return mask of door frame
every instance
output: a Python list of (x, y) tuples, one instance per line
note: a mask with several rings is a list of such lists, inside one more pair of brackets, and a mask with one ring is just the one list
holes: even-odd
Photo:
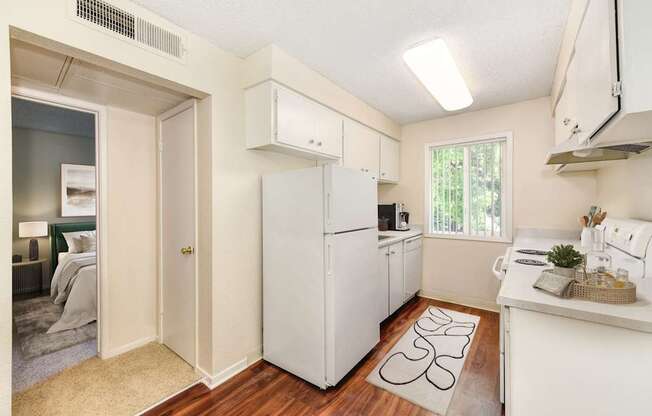
[(107, 112), (105, 106), (57, 94), (24, 87), (12, 86), (11, 95), (13, 97), (57, 107), (93, 114), (95, 121), (95, 154), (97, 198), (96, 215), (97, 245), (98, 245), (97, 256), (97, 351), (99, 357), (105, 359), (109, 351), (108, 344), (108, 286), (106, 280), (108, 273), (108, 195), (108, 169), (107, 152), (108, 148), (107, 137)]
[(198, 335), (199, 331), (198, 324), (198, 301), (199, 241), (198, 237), (199, 233), (198, 224), (199, 212), (198, 185), (198, 157), (197, 150), (198, 146), (197, 119), (197, 100), (192, 98), (163, 113), (156, 117), (156, 128), (158, 155), (157, 160), (157, 191), (158, 239), (158, 281), (159, 285), (158, 302), (158, 337), (159, 343), (163, 344), (163, 241), (162, 234), (163, 226), (162, 169), (162, 151), (161, 130), (162, 122), (188, 109), (193, 109), (193, 118), (194, 122), (193, 137), (193, 175), (194, 181), (193, 185), (194, 213), (194, 239), (193, 243), (194, 251), (194, 284), (195, 288), (194, 293), (194, 362), (189, 364), (193, 366), (195, 370), (198, 370)]

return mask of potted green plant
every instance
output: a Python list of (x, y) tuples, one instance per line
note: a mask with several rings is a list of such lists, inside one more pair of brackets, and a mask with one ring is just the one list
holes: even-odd
[(565, 245), (561, 244), (553, 246), (547, 255), (547, 260), (554, 265), (554, 273), (571, 278), (575, 278), (575, 268), (583, 262), (583, 255), (575, 249), (572, 245)]

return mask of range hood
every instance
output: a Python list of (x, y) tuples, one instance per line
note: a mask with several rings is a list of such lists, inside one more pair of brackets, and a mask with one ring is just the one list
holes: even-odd
[(639, 154), (647, 150), (652, 146), (652, 142), (612, 144), (605, 143), (599, 144), (579, 144), (576, 138), (572, 138), (554, 148), (548, 153), (546, 164), (551, 165), (557, 165), (556, 172), (567, 171), (579, 171), (594, 170), (599, 168), (612, 161), (622, 160), (627, 159), (631, 156)]

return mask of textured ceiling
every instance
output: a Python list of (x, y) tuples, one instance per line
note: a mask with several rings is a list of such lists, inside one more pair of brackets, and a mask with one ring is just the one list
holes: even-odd
[(304, 63), (400, 123), (406, 123), (448, 115), (407, 69), (401, 58), (403, 52), (416, 43), (438, 37), (446, 41), (474, 97), (474, 105), (462, 111), (476, 110), (544, 96), (549, 94), (561, 39), (571, 0), (275, 0), (135, 0), (146, 8), (238, 55), (244, 57), (273, 42)]

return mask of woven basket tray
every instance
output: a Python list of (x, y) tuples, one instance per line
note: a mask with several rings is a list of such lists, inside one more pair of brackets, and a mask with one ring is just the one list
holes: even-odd
[(581, 298), (595, 302), (613, 304), (627, 304), (636, 302), (636, 286), (630, 282), (623, 288), (608, 288), (589, 285), (576, 281), (573, 285), (571, 296)]

